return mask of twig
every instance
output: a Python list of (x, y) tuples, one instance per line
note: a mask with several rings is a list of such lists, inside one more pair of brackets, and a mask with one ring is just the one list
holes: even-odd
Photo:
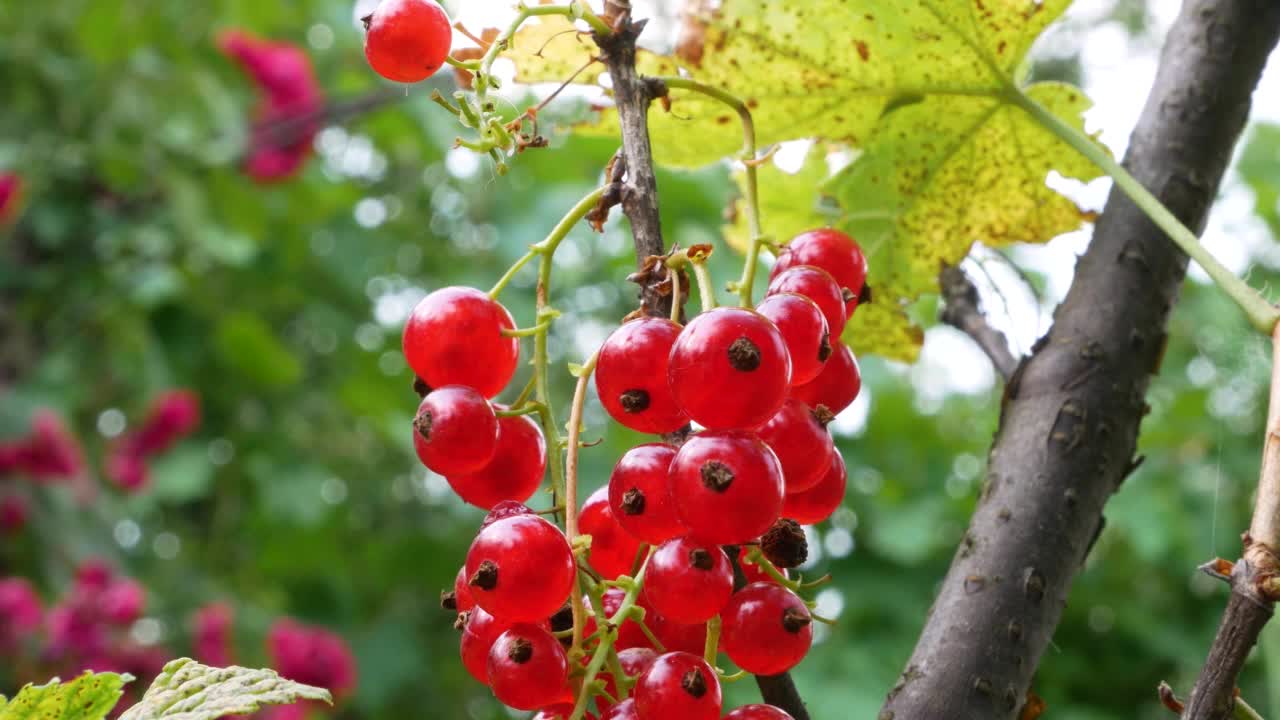
[(939, 275), (939, 281), (945, 304), (941, 313), (941, 320), (970, 336), (991, 360), (996, 371), (1008, 382), (1016, 369), (1018, 361), (1011, 352), (1004, 334), (990, 325), (979, 307), (978, 290), (964, 272), (957, 266), (946, 266)]

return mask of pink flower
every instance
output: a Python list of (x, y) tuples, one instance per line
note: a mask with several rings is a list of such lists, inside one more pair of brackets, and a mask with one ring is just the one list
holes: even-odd
[(146, 456), (162, 452), (168, 449), (180, 439), (188, 435), (199, 425), (201, 412), (199, 397), (194, 392), (187, 390), (169, 390), (158, 396), (153, 402), (151, 408), (142, 425), (133, 435), (132, 443), (139, 454)]
[(29, 582), (22, 578), (12, 577), (0, 579), (0, 649), (7, 648), (38, 631), (41, 625), (43, 614), (41, 600)]
[(75, 590), (87, 591), (94, 593), (105, 591), (114, 577), (114, 573), (110, 566), (100, 558), (92, 557), (80, 562), (75, 571)]
[(337, 700), (354, 689), (357, 677), (356, 665), (350, 649), (341, 637), (323, 629), (307, 626), (290, 619), (281, 619), (274, 624), (268, 635), (268, 645), (277, 671), (286, 678), (299, 682), (329, 689)]
[(0, 535), (13, 535), (22, 531), (25, 527), (28, 520), (29, 510), (27, 500), (21, 495), (7, 495), (0, 499)]
[[(62, 662), (76, 658), (102, 658), (107, 652), (110, 644), (107, 630), (92, 607), (75, 599), (56, 605), (49, 610), (46, 616), (47, 644), (45, 650), (51, 661)], [(77, 666), (73, 670), (82, 669)]]
[(22, 194), (22, 179), (15, 173), (0, 173), (0, 226), (16, 220), (20, 207)]
[(19, 454), (18, 465), (21, 470), (39, 480), (52, 480), (74, 478), (83, 474), (85, 470), (83, 455), (79, 443), (56, 413), (49, 410), (39, 410), (33, 418), (30, 434), (23, 443)]
[(223, 603), (213, 603), (197, 610), (194, 620), (194, 652), (197, 660), (205, 664), (216, 667), (226, 667), (233, 664), (232, 647), (230, 632), (233, 619), (233, 612), (230, 606)]
[(130, 625), (140, 617), (145, 607), (146, 601), (146, 591), (139, 583), (130, 579), (122, 579), (112, 583), (100, 597), (99, 606), (106, 620), (111, 623), (123, 626)]
[(149, 478), (148, 468), (145, 460), (134, 448), (131, 443), (126, 441), (114, 444), (108, 451), (104, 463), (104, 471), (107, 478), (119, 488), (131, 492), (140, 490), (147, 485)]

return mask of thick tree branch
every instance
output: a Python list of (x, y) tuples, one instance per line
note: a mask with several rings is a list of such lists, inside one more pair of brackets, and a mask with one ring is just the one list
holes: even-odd
[(1234, 566), (1230, 576), (1231, 592), (1218, 632), (1182, 716), (1189, 720), (1218, 720), (1232, 717), (1238, 675), (1263, 628), (1273, 614), (1276, 579), (1280, 574), (1280, 560), (1275, 553), (1280, 550), (1280, 329), (1273, 337), (1273, 363), (1270, 394), (1260, 475), (1253, 516), (1248, 533), (1244, 537), (1243, 557)]
[(970, 336), (990, 359), (996, 371), (1007, 381), (1012, 377), (1019, 360), (1014, 357), (1004, 334), (990, 325), (979, 307), (979, 297), (977, 289), (965, 273), (957, 266), (948, 266), (943, 269), (938, 278), (945, 304), (941, 314), (941, 320)]
[[(1130, 471), (1149, 378), (1159, 369), (1168, 316), (1185, 274), (1187, 259), (1121, 192), (1113, 191), (1053, 326), (1007, 383), (998, 430), (990, 453), (987, 478), (980, 500), (909, 662), (878, 717), (882, 720), (1015, 718), (1101, 520), (1102, 507)], [(1271, 0), (1187, 0), (1166, 42), (1156, 80), (1130, 144), (1125, 166), (1189, 227), (1201, 230), (1236, 141), (1247, 119), (1250, 96), (1280, 30), (1280, 5)]]

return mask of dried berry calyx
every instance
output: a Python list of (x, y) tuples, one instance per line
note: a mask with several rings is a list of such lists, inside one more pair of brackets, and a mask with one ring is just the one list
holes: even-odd
[(498, 567), (493, 561), (485, 560), (479, 566), (468, 581), (470, 585), (487, 591), (492, 590), (498, 585)]
[(780, 518), (761, 538), (761, 550), (767, 559), (779, 568), (794, 568), (804, 563), (808, 556), (807, 538), (799, 523), (789, 518)]
[(759, 368), (762, 360), (760, 348), (745, 336), (736, 339), (728, 346), (727, 353), (730, 365), (735, 369), (744, 372), (750, 372)]
[(518, 664), (523, 664), (532, 659), (533, 653), (533, 644), (524, 638), (516, 638), (512, 643), (508, 651), (508, 658), (512, 661)]
[(650, 407), (650, 397), (647, 391), (640, 389), (629, 389), (620, 394), (619, 398), (619, 402), (624, 411), (628, 413), (637, 413), (642, 412)]
[(734, 474), (731, 468), (727, 465), (718, 461), (709, 461), (703, 465), (700, 471), (704, 486), (717, 492), (724, 492), (730, 487), (734, 479)]
[(782, 623), (783, 627), (786, 631), (794, 634), (798, 633), (811, 624), (812, 620), (810, 615), (796, 608), (788, 608), (784, 611)]
[(631, 488), (624, 493), (622, 500), (621, 507), (624, 513), (633, 516), (643, 514), (645, 507), (645, 497), (642, 491), (637, 488)]
[(707, 683), (701, 672), (696, 668), (688, 671), (681, 679), (681, 686), (684, 691), (694, 698), (701, 698), (707, 693)]

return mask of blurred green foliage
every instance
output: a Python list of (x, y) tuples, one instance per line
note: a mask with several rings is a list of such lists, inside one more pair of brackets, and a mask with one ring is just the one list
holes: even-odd
[[(505, 178), (449, 149), (457, 130), (419, 86), (391, 105), (320, 133), (317, 155), (294, 182), (255, 186), (237, 170), (253, 101), (248, 83), (212, 44), (216, 31), (237, 27), (306, 45), (332, 98), (356, 98), (380, 87), (364, 64), (350, 3), (328, 1), (160, 3), (143, 0), (58, 0), (0, 4), (0, 168), (22, 173), (29, 199), (21, 221), (0, 239), (0, 437), (20, 434), (37, 407), (64, 412), (98, 465), (115, 411), (136, 419), (154, 393), (173, 385), (195, 388), (205, 404), (203, 428), (155, 465), (150, 489), (129, 497), (104, 484), (95, 502), (82, 507), (64, 487), (29, 489), (38, 511), (25, 534), (0, 540), (0, 571), (31, 577), (51, 599), (66, 586), (75, 560), (105, 554), (150, 588), (150, 609), (175, 655), (190, 651), (189, 613), (212, 599), (233, 603), (240, 662), (267, 664), (262, 637), (271, 620), (286, 614), (336, 629), (350, 641), (360, 662), (360, 685), (343, 718), (504, 718), (505, 714), (459, 665), (451, 619), (437, 608), (438, 591), (450, 584), (482, 513), (463, 506), (413, 458), (408, 423), (417, 402), (399, 350), (399, 322), (422, 291), (453, 283), (486, 287), (596, 182), (617, 143), (555, 135), (552, 149), (525, 153)], [(1214, 289), (1190, 283), (1177, 310), (1140, 444), (1147, 460), (1107, 508), (1108, 525), (1079, 580), (1035, 685), (1054, 717), (1099, 720), (1164, 717), (1153, 690), (1161, 678), (1188, 689), (1215, 628), (1225, 591), (1193, 568), (1216, 554), (1234, 558), (1256, 471), (1268, 365), (1265, 345)], [(919, 369), (863, 358), (869, 421), (839, 441), (852, 473), (847, 508), (821, 529), (824, 551), (811, 572), (836, 575), (822, 602), (840, 619), (795, 675), (817, 718), (872, 718), (908, 655), (977, 495), (999, 404), (999, 388), (937, 398), (922, 391)], [(551, 339), (557, 369), (583, 358), (633, 305), (634, 291), (624, 280), (634, 262), (624, 224), (614, 220), (602, 236), (577, 228), (562, 251), (551, 300), (567, 314)], [(683, 245), (716, 240), (733, 190), (726, 167), (659, 175), (666, 234)], [(1280, 129), (1259, 128), (1240, 165), (1273, 232), (1280, 175)], [(610, 425), (592, 403), (586, 433), (605, 442), (583, 453), (584, 493), (603, 483), (614, 460), (639, 437)], [(1246, 697), (1280, 715), (1280, 630), (1273, 628), (1242, 681)], [(531, 322), (533, 277), (526, 270), (503, 296), (522, 325)], [(723, 248), (714, 259), (717, 277), (731, 278), (735, 258)], [(557, 371), (553, 391), (567, 400), (573, 378)], [(1273, 270), (1258, 267), (1250, 276), (1256, 286), (1275, 282)], [(16, 686), (0, 658), (0, 693)], [(744, 702), (755, 690), (740, 682), (729, 695)]]

